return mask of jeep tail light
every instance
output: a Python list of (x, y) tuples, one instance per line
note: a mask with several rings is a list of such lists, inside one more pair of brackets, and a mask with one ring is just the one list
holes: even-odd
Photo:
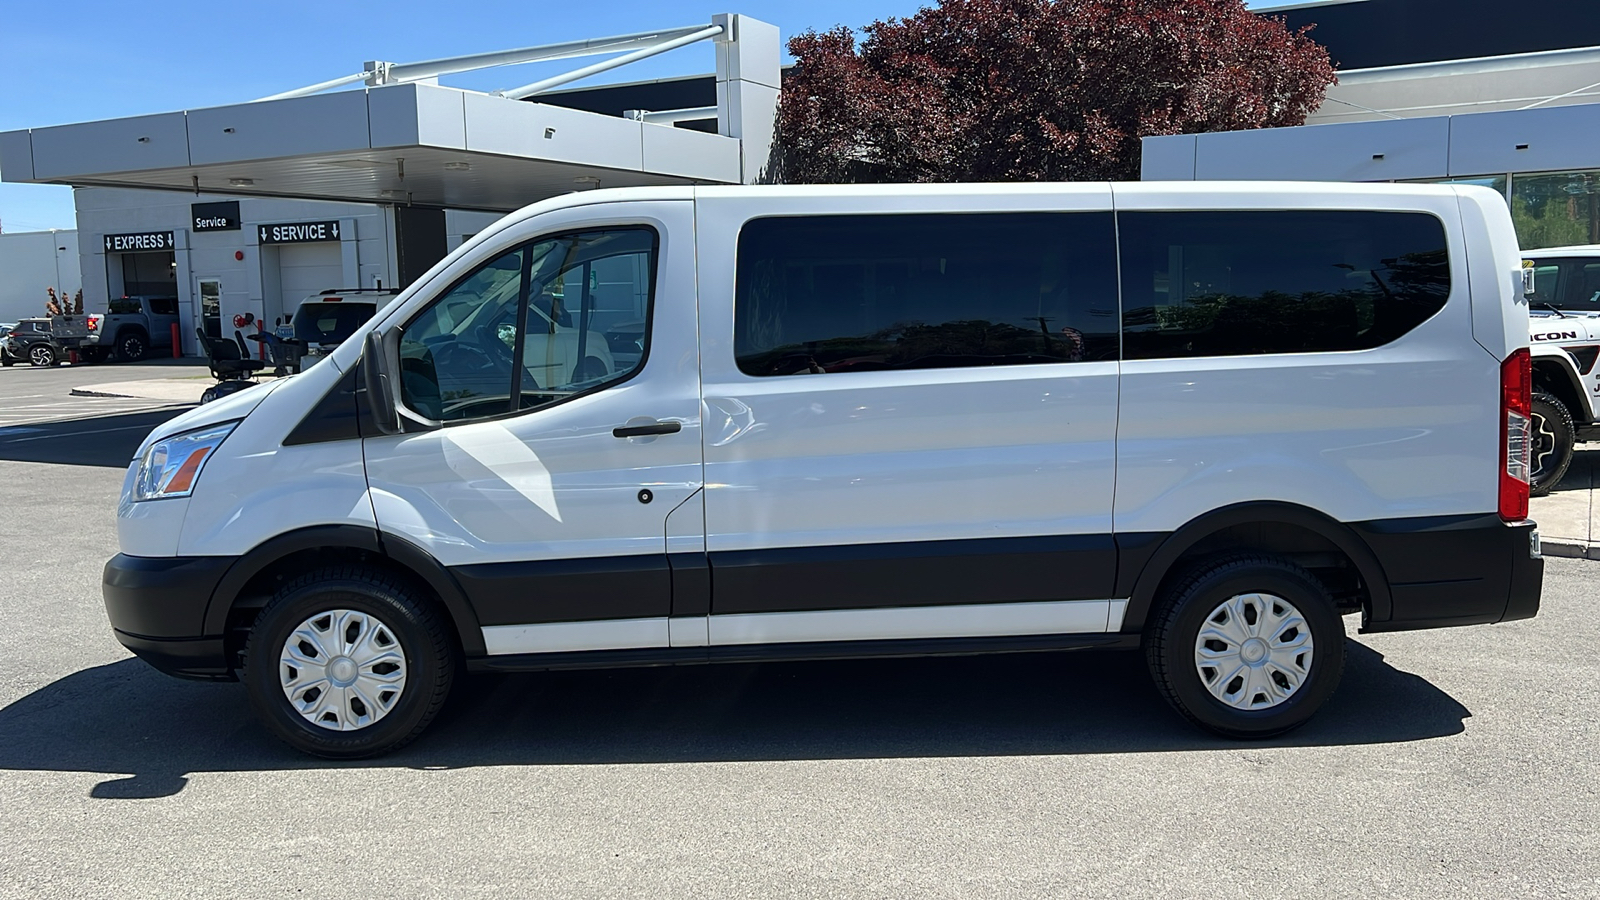
[(1504, 439), (1502, 443), (1498, 504), (1500, 517), (1507, 522), (1524, 520), (1528, 517), (1532, 458), (1531, 383), (1531, 354), (1527, 347), (1513, 352), (1501, 365), (1501, 418), (1504, 424)]

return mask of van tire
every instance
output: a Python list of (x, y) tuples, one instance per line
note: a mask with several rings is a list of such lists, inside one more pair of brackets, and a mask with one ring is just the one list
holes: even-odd
[[(296, 749), (325, 758), (342, 759), (364, 758), (392, 751), (414, 740), (436, 716), (449, 694), (460, 664), (458, 648), (448, 625), (427, 593), (384, 569), (349, 564), (313, 570), (284, 584), (258, 615), (245, 646), (241, 676), (255, 712), (274, 735)], [(320, 615), (342, 609), (367, 617), (363, 629), (379, 627), (396, 641), (404, 661), (402, 689), (393, 706), (367, 725), (342, 731), (312, 723), (290, 701), (285, 689), (281, 664), (290, 636)], [(352, 701), (351, 709), (365, 709)]]
[(1543, 496), (1549, 494), (1566, 473), (1573, 459), (1575, 439), (1575, 429), (1571, 415), (1564, 403), (1552, 394), (1537, 391), (1532, 394), (1532, 462), (1533, 468), (1530, 489), (1532, 496)]
[[(1146, 657), (1153, 679), (1166, 700), (1181, 714), (1203, 729), (1233, 739), (1260, 739), (1282, 734), (1306, 722), (1337, 688), (1344, 664), (1344, 627), (1327, 590), (1311, 573), (1287, 560), (1266, 555), (1242, 554), (1211, 559), (1185, 572), (1164, 594), (1145, 636)], [(1243, 684), (1236, 694), (1255, 690), (1247, 685), (1261, 683), (1266, 689), (1254, 695), (1264, 701), (1262, 708), (1241, 708), (1218, 699), (1201, 671), (1201, 629), (1228, 603), (1260, 606), (1263, 602), (1283, 611), (1297, 611), (1309, 631), (1310, 645), (1304, 676), (1287, 697), (1274, 702), (1267, 692), (1275, 689), (1265, 683), (1225, 681), (1230, 673), (1213, 674), (1211, 685)], [(1256, 679), (1284, 677), (1274, 673), (1279, 646), (1292, 655), (1292, 640), (1275, 646), (1270, 636), (1259, 644), (1245, 647), (1240, 659), (1265, 650), (1270, 654), (1257, 664), (1237, 669)]]

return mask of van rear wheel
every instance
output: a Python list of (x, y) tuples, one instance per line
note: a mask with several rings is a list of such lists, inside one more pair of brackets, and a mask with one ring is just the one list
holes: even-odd
[(1188, 719), (1206, 730), (1229, 738), (1265, 738), (1291, 730), (1307, 721), (1338, 686), (1344, 663), (1344, 628), (1325, 587), (1303, 568), (1279, 557), (1249, 554), (1221, 558), (1193, 569), (1164, 594), (1147, 633), (1146, 656), (1153, 678), (1168, 702)]
[(458, 665), (456, 648), (445, 621), (421, 591), (380, 568), (341, 566), (312, 571), (284, 585), (258, 616), (246, 646), (242, 676), (255, 712), (277, 737), (300, 751), (328, 758), (361, 758), (392, 751), (412, 741), (431, 722), (448, 696)]
[(1546, 496), (1560, 481), (1573, 461), (1575, 430), (1570, 412), (1560, 399), (1544, 391), (1535, 391), (1532, 396), (1531, 416), (1532, 426), (1530, 489), (1533, 496)]

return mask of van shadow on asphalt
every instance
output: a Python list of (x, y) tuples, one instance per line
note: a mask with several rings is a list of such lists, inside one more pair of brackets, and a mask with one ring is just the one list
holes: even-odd
[(156, 427), (190, 408), (186, 405), (152, 410), (51, 422), (22, 424), (0, 427), (0, 460), (119, 468), (126, 468), (145, 437)]
[(365, 767), (455, 768), (493, 766), (1000, 756), (1230, 750), (1245, 747), (1335, 746), (1413, 741), (1459, 734), (1471, 713), (1452, 697), (1416, 675), (1396, 670), (1369, 647), (1347, 640), (1347, 666), (1341, 689), (1311, 723), (1278, 739), (1248, 744), (1213, 738), (1182, 721), (1155, 692), (1138, 652), (1039, 653), (981, 657), (714, 665), (618, 670), (469, 676), (445, 712), (415, 744), (373, 761), (333, 762), (303, 756), (276, 741), (251, 717), (241, 685), (178, 682), (133, 659), (76, 672), (0, 709), (0, 770), (130, 773), (95, 786), (90, 796), (107, 799), (164, 797), (180, 793), (191, 773)]

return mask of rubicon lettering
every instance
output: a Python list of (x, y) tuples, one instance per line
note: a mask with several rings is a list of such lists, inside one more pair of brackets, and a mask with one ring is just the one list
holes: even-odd
[(1539, 333), (1531, 335), (1533, 341), (1540, 341), (1573, 340), (1578, 339), (1578, 334), (1573, 331), (1563, 331), (1561, 332)]
[(340, 225), (337, 220), (320, 222), (269, 224), (257, 225), (258, 241), (262, 245), (340, 240)]

